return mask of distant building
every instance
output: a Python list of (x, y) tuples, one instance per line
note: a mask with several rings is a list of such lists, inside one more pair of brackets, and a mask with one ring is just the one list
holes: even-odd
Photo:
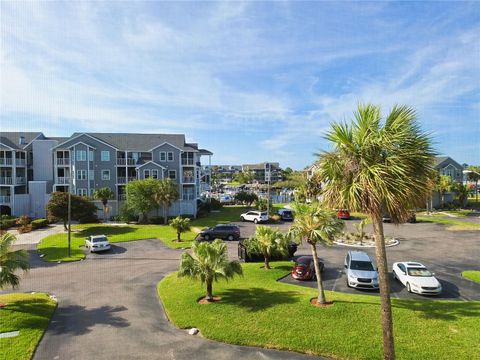
[(246, 164), (242, 165), (242, 171), (248, 171), (253, 172), (255, 181), (259, 183), (263, 184), (268, 182), (270, 176), (270, 182), (273, 183), (283, 180), (282, 174), (282, 170), (279, 165), (279, 163), (273, 162), (264, 162), (257, 164)]
[(451, 177), (453, 182), (462, 182), (464, 178), (463, 171), (465, 167), (454, 160), (450, 157), (446, 156), (439, 156), (434, 158), (434, 168), (438, 171), (440, 175), (446, 175)]

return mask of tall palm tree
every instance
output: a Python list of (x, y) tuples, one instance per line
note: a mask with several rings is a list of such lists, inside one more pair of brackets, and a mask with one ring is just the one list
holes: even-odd
[(237, 275), (243, 275), (241, 264), (237, 261), (229, 261), (227, 245), (222, 240), (216, 240), (211, 243), (205, 242), (195, 242), (192, 246), (192, 254), (185, 252), (182, 254), (178, 276), (181, 277), (185, 276), (200, 280), (202, 284), (206, 284), (206, 301), (213, 301), (213, 293), (212, 286), (214, 281), (216, 282), (220, 279), (230, 279)]
[(321, 274), (318, 261), (316, 244), (330, 245), (333, 241), (336, 235), (340, 234), (344, 226), (344, 222), (337, 217), (334, 212), (326, 209), (318, 202), (314, 202), (310, 204), (296, 202), (292, 207), (295, 213), (295, 217), (292, 225), (289, 231), (289, 236), (295, 240), (306, 241), (310, 246), (314, 263), (318, 292), (317, 302), (324, 305), (326, 302)]
[(264, 269), (271, 269), (269, 262), (272, 255), (275, 251), (282, 253), (286, 253), (288, 250), (288, 246), (286, 237), (277, 229), (272, 228), (267, 226), (260, 225), (256, 227), (254, 238), (258, 245), (258, 247), (262, 254), (264, 258)]
[(178, 186), (170, 179), (165, 179), (160, 181), (157, 191), (154, 197), (157, 204), (163, 208), (164, 220), (165, 226), (168, 222), (168, 209), (175, 201), (179, 199), (179, 195)]
[(450, 191), (452, 190), (453, 183), (451, 177), (447, 175), (440, 175), (438, 182), (437, 181), (436, 187), (441, 196), (441, 202), (442, 208), (444, 207), (445, 203), (445, 194)]
[(343, 207), (366, 213), (372, 221), (376, 246), (376, 260), (379, 271), (379, 278), (384, 350), (385, 359), (395, 359), (390, 292), (387, 269), (387, 262), (382, 219), (383, 213), (389, 212), (393, 223), (405, 222), (409, 216), (409, 210), (424, 201), (428, 188), (426, 184), (431, 173), (434, 153), (429, 135), (422, 132), (417, 123), (415, 110), (406, 106), (395, 106), (383, 122), (379, 106), (369, 105), (359, 105), (351, 123), (334, 123), (325, 137), (333, 144), (333, 150), (320, 154), (319, 172), (324, 184), (323, 191), (323, 199), (330, 207)]
[(182, 218), (181, 216), (177, 216), (177, 217), (171, 220), (170, 222), (170, 226), (176, 230), (177, 234), (177, 241), (180, 242), (181, 240), (181, 233), (185, 232), (190, 230), (190, 219), (188, 218)]
[(14, 289), (19, 283), (19, 277), (14, 272), (19, 269), (26, 271), (29, 269), (28, 253), (24, 250), (11, 251), (11, 247), (16, 238), (13, 234), (6, 232), (0, 238), (0, 289), (2, 289), (6, 286), (12, 286)]
[(106, 220), (107, 210), (108, 212), (107, 204), (108, 206), (108, 200), (113, 199), (114, 194), (112, 190), (108, 187), (104, 187), (102, 188), (96, 189), (93, 195), (94, 198), (101, 201), (103, 205), (103, 209), (104, 221)]

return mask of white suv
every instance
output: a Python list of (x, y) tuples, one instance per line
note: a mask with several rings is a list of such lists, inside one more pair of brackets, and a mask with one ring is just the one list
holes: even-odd
[(110, 249), (110, 246), (108, 238), (104, 235), (92, 235), (88, 237), (87, 237), (85, 241), (85, 247), (91, 251), (89, 252), (92, 252), (105, 251)]
[(241, 214), (241, 216), (240, 217), (242, 221), (253, 221), (255, 224), (268, 221), (268, 217), (266, 212), (254, 211), (248, 211), (248, 212)]
[(348, 287), (367, 289), (379, 289), (378, 277), (378, 273), (373, 263), (368, 254), (362, 251), (349, 251), (346, 256), (344, 265), (347, 278), (346, 282)]

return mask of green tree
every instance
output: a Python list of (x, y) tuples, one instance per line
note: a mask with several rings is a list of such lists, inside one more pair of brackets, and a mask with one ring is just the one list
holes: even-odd
[(238, 261), (229, 261), (227, 245), (222, 240), (216, 240), (211, 243), (207, 242), (195, 242), (192, 246), (192, 254), (185, 252), (182, 254), (178, 276), (183, 277), (185, 276), (200, 280), (202, 284), (206, 284), (206, 301), (213, 301), (213, 281), (217, 282), (221, 279), (230, 279), (237, 275), (242, 275), (242, 267)]
[(446, 193), (451, 191), (452, 190), (453, 182), (451, 177), (447, 175), (440, 175), (440, 176), (437, 183), (436, 184), (436, 188), (439, 193), (441, 196), (441, 202), (442, 208), (444, 207), (445, 203), (445, 195)]
[(452, 185), (452, 190), (455, 194), (456, 195), (458, 200), (461, 207), (465, 207), (467, 203), (468, 196), (470, 191), (467, 185), (465, 184), (459, 183), (457, 182)]
[(167, 224), (168, 220), (168, 209), (173, 203), (179, 199), (179, 195), (178, 188), (177, 184), (170, 179), (164, 179), (159, 182), (159, 187), (157, 191), (154, 196), (154, 200), (158, 206), (162, 206), (164, 215), (164, 224)]
[(258, 196), (256, 194), (249, 192), (243, 191), (241, 191), (235, 194), (235, 201), (250, 206), (254, 201), (258, 200)]
[(310, 246), (314, 263), (318, 293), (317, 300), (319, 304), (325, 304), (326, 302), (322, 279), (317, 256), (317, 244), (330, 245), (338, 234), (339, 235), (344, 227), (344, 222), (338, 218), (334, 212), (326, 209), (318, 202), (314, 202), (310, 204), (295, 202), (292, 207), (295, 213), (295, 217), (288, 234), (294, 241), (301, 242), (305, 240)]
[(424, 201), (428, 188), (426, 184), (431, 174), (434, 154), (429, 136), (421, 131), (416, 119), (416, 111), (406, 106), (395, 106), (383, 122), (380, 107), (370, 105), (359, 105), (352, 122), (334, 123), (325, 138), (333, 144), (333, 151), (320, 153), (319, 172), (324, 185), (322, 193), (323, 200), (329, 207), (342, 207), (366, 213), (372, 221), (376, 246), (376, 261), (378, 266), (381, 304), (381, 318), (383, 333), (384, 359), (394, 359), (395, 355), (389, 281), (382, 219), (382, 215), (387, 211), (391, 216), (392, 222), (399, 223), (407, 220), (410, 215), (410, 209)]
[(181, 235), (182, 233), (190, 230), (190, 219), (188, 218), (182, 218), (181, 216), (177, 216), (177, 217), (171, 220), (170, 222), (170, 226), (176, 230), (177, 234), (177, 241), (180, 242), (181, 240)]
[(467, 177), (469, 181), (475, 182), (475, 186), (474, 191), (476, 202), (476, 206), (478, 206), (478, 183), (480, 179), (480, 166), (469, 166), (467, 170)]
[(248, 184), (252, 183), (255, 178), (254, 174), (252, 171), (244, 170), (246, 171), (242, 171), (236, 174), (234, 179), (240, 183), (241, 184)]
[(106, 219), (108, 210), (107, 206), (108, 204), (108, 200), (109, 200), (113, 199), (114, 195), (113, 191), (108, 187), (104, 187), (102, 188), (96, 189), (93, 195), (94, 198), (101, 201), (103, 206), (103, 212), (104, 222)]
[[(68, 212), (68, 192), (54, 192), (51, 197), (46, 207), (48, 217), (50, 221), (55, 221), (58, 219), (62, 220), (64, 225), (65, 231), (67, 230)], [(97, 221), (96, 215), (97, 207), (86, 198), (71, 194), (71, 219), (83, 222), (93, 222)]]
[(0, 238), (0, 289), (2, 289), (6, 286), (10, 286), (14, 288), (18, 286), (20, 280), (18, 275), (16, 274), (16, 270), (28, 271), (29, 267), (28, 253), (24, 250), (12, 251), (11, 247), (16, 238), (13, 234), (6, 232)]
[(271, 269), (269, 262), (271, 257), (274, 252), (285, 254), (288, 252), (288, 241), (287, 237), (282, 234), (278, 229), (274, 229), (268, 226), (258, 225), (256, 229), (255, 235), (249, 241), (255, 241), (257, 244), (256, 248), (258, 248), (264, 258), (264, 269)]
[(126, 186), (127, 200), (127, 207), (132, 210), (135, 214), (140, 215), (140, 222), (148, 222), (148, 213), (157, 207), (156, 197), (159, 191), (160, 181), (152, 178), (146, 178), (148, 179), (136, 180), (128, 182)]

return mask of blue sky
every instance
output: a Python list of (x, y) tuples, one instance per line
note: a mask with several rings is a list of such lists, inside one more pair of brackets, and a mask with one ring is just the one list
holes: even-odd
[(281, 165), (300, 169), (314, 161), (314, 153), (330, 147), (322, 137), (332, 121), (349, 119), (358, 102), (371, 102), (381, 105), (385, 113), (396, 103), (411, 105), (417, 109), (422, 128), (433, 133), (437, 152), (451, 156), (461, 163), (480, 164), (480, 4), (475, 2), (254, 2), (19, 2), (1, 1), (0, 118), (2, 131), (43, 131), (46, 135), (65, 136), (77, 131), (185, 133), (188, 141), (197, 142), (215, 153), (212, 164), (236, 164), (278, 160)]

